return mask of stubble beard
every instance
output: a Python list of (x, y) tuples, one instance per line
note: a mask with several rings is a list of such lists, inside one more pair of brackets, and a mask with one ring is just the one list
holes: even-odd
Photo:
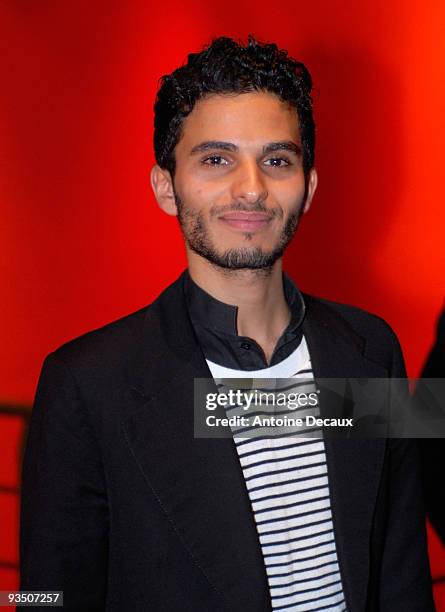
[[(194, 252), (207, 260), (212, 264), (225, 270), (257, 270), (270, 271), (277, 260), (282, 257), (287, 247), (291, 241), (295, 233), (302, 213), (303, 205), (289, 216), (284, 225), (276, 245), (268, 252), (259, 247), (247, 248), (249, 247), (232, 248), (222, 252), (217, 250), (209, 235), (204, 216), (201, 212), (195, 212), (188, 208), (175, 192), (175, 199), (178, 210), (178, 220), (187, 245)], [(249, 212), (268, 212), (263, 204), (259, 204), (254, 208), (249, 208)], [(230, 206), (230, 210), (248, 210), (242, 205)], [(252, 233), (246, 232), (242, 234), (246, 241), (252, 240)], [(275, 217), (279, 214), (275, 212)]]

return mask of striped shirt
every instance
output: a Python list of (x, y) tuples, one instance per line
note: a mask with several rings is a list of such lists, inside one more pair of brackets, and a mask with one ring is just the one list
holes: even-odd
[[(304, 431), (296, 437), (289, 433), (275, 437), (255, 435), (254, 431), (247, 432), (233, 429), (234, 439), (252, 508), (264, 560), (271, 598), (271, 603), (273, 611), (319, 611), (344, 612), (346, 608), (336, 549), (330, 499), (328, 475), (324, 443), (321, 430), (314, 428)], [(207, 359), (207, 363), (218, 388), (223, 386), (223, 379), (246, 378), (265, 379), (266, 389), (275, 384), (277, 379), (292, 378), (305, 380), (294, 385), (313, 385), (313, 371), (306, 342), (304, 336), (298, 348), (278, 364), (257, 371), (226, 368)], [(300, 409), (298, 415), (319, 415), (319, 409), (317, 405)], [(233, 411), (242, 410), (238, 405)]]

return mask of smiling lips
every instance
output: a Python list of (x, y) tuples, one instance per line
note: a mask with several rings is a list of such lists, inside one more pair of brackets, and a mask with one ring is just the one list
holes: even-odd
[(255, 231), (264, 228), (271, 220), (271, 216), (265, 213), (239, 211), (223, 214), (218, 218), (233, 228), (245, 231)]

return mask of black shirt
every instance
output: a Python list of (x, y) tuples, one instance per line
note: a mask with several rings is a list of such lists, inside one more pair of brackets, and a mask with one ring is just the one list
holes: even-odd
[(283, 273), (283, 282), (285, 297), (291, 312), (291, 321), (279, 339), (273, 352), (270, 363), (268, 364), (263, 350), (256, 341), (251, 338), (237, 335), (237, 315), (238, 307), (224, 303), (216, 299), (201, 288), (191, 278), (187, 270), (184, 281), (184, 289), (190, 317), (198, 340), (206, 358), (213, 362), (225, 367), (244, 370), (259, 370), (279, 363), (290, 355), (300, 344), (302, 337), (302, 324), (305, 313), (305, 305), (302, 295), (289, 276)]

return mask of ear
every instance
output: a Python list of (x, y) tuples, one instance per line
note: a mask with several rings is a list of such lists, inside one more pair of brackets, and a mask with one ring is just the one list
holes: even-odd
[(303, 214), (307, 212), (310, 208), (312, 200), (318, 184), (318, 176), (314, 167), (309, 172), (307, 180), (308, 181), (307, 186), (307, 193), (305, 202), (303, 210)]
[(176, 216), (178, 213), (174, 195), (173, 182), (169, 171), (161, 168), (157, 165), (154, 165), (151, 171), (150, 179), (152, 188), (158, 204), (161, 209), (169, 215)]

